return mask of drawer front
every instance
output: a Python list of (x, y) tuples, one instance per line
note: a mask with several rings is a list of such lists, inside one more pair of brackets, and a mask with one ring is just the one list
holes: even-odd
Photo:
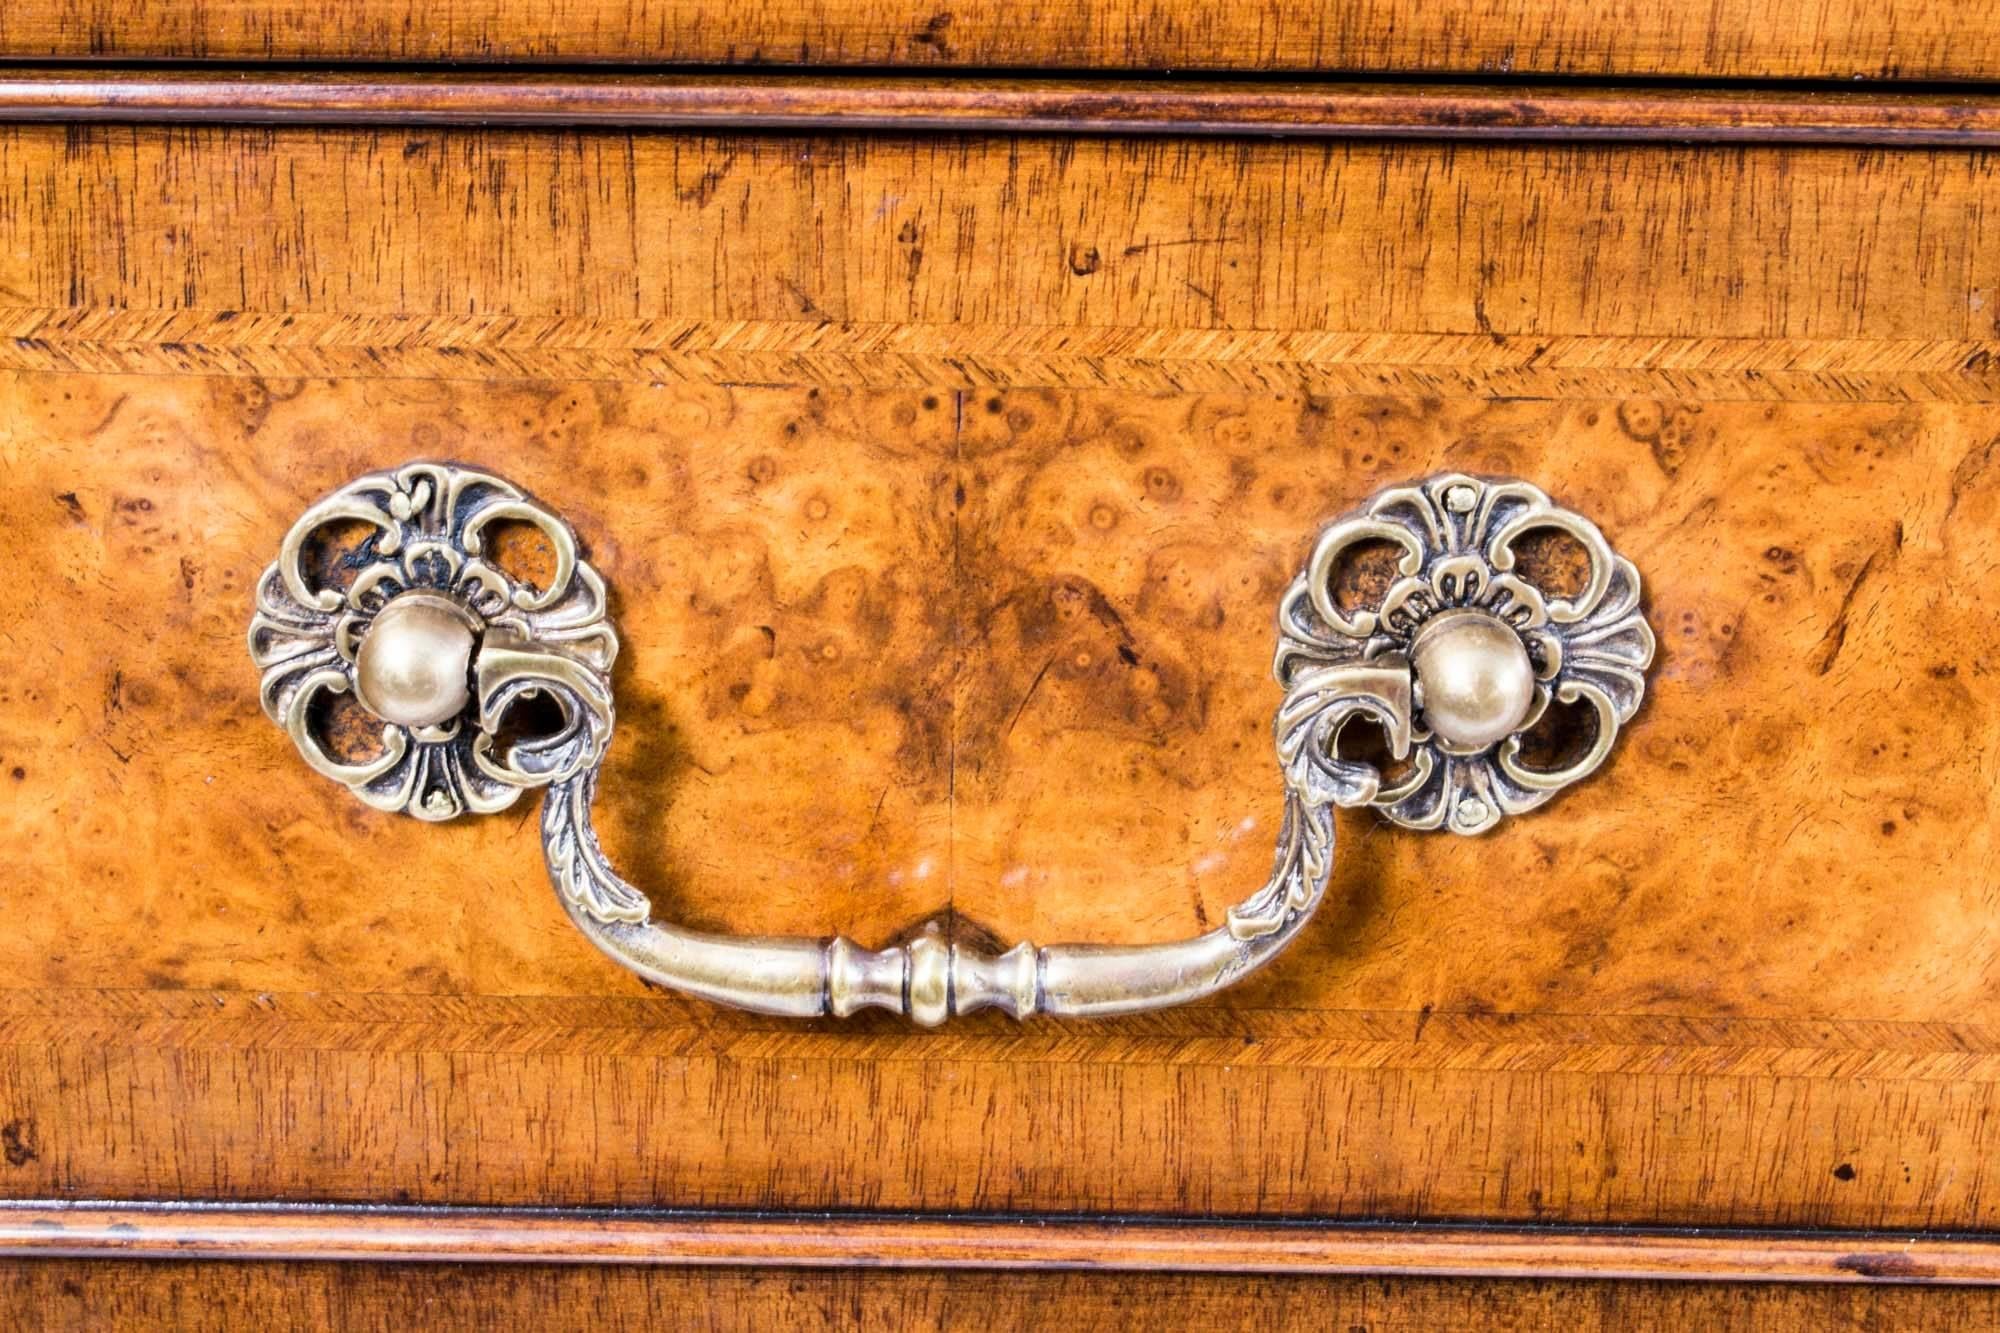
[[(13, 127), (0, 136), (0, 522), (14, 574), (0, 610), (0, 837), (15, 851), (0, 951), (2, 1190), (10, 1197), (1182, 1213), (1321, 1218), (1978, 1229), (1995, 1224), (1994, 672), (1993, 537), (2000, 515), (2000, 174), (1985, 154), (1907, 151), (517, 132)], [(1327, 905), (1284, 958), (1222, 997), (1181, 1010), (1085, 1024), (977, 1015), (931, 1035), (884, 1016), (795, 1024), (658, 993), (592, 951), (550, 895), (529, 815), (430, 826), (369, 811), (307, 768), (261, 713), (243, 638), (256, 577), (307, 503), (355, 474), (441, 456), (509, 475), (569, 517), (615, 592), (621, 720), (598, 808), (605, 848), (673, 919), (707, 929), (896, 940), (933, 921), (962, 941), (1172, 939), (1212, 927), (1266, 875), (1281, 800), (1270, 751), (1272, 608), (1323, 524), (1386, 484), (1446, 469), (1527, 477), (1594, 519), (1642, 571), (1659, 649), (1644, 707), (1592, 781), (1478, 839), (1412, 833), (1347, 810)]]

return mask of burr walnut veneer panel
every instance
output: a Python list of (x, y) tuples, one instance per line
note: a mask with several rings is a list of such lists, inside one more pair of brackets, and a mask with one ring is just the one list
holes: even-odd
[(6, 742), (28, 882), (74, 887), (19, 914), (7, 974), (44, 987), (186, 986), (261, 991), (636, 995), (562, 920), (519, 814), (437, 828), (376, 816), (300, 765), (281, 733), (242, 708), (244, 595), (294, 512), (331, 483), (410, 455), (463, 458), (515, 478), (570, 514), (619, 597), (621, 725), (604, 796), (606, 842), (670, 913), (710, 928), (888, 938), (941, 909), (998, 938), (1175, 938), (1217, 921), (1267, 869), (1279, 802), (1270, 747), (1272, 607), (1324, 518), (1398, 477), (1449, 469), (1531, 475), (1606, 525), (1647, 572), (1663, 645), (1645, 720), (1599, 779), (1543, 814), (1481, 839), (1408, 836), (1348, 816), (1333, 900), (1309, 948), (1248, 984), (1247, 998), (1287, 1009), (1530, 1010), (1980, 1021), (1997, 998), (1981, 967), (1989, 858), (1993, 618), (1979, 591), (2000, 562), (1981, 531), (2000, 511), (2000, 409), (1971, 407), (1429, 401), (1375, 398), (447, 383), (13, 374), (0, 383), (11, 429), (6, 530), (19, 536)]
[[(14, 129), (0, 134), (0, 648), (1, 883), (0, 1194), (84, 1197), (970, 1209), (1966, 1228), (1996, 1225), (2000, 985), (1995, 959), (1996, 576), (2000, 183), (1980, 154), (518, 134)], [(1209, 924), (1266, 870), (1278, 795), (1268, 734), (1273, 605), (1322, 522), (1384, 483), (1445, 467), (1525, 475), (1597, 520), (1642, 570), (1662, 648), (1646, 705), (1597, 779), (1483, 839), (1412, 835), (1343, 814), (1338, 875), (1320, 919), (1274, 967), (1213, 1003), (1143, 1018), (1018, 1026), (988, 1013), (937, 1035), (878, 1019), (790, 1025), (654, 993), (592, 952), (551, 898), (526, 812), (439, 828), (373, 814), (306, 769), (260, 713), (242, 637), (252, 580), (306, 502), (359, 471), (431, 454), (501, 470), (572, 518), (616, 594), (620, 719), (602, 803), (605, 840), (666, 914), (715, 929), (848, 933), (877, 945), (936, 917), (965, 936), (1165, 939)]]

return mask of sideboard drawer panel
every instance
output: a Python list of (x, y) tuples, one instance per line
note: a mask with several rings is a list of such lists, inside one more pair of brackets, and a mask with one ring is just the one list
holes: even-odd
[[(15, 851), (0, 949), (0, 1192), (15, 1196), (1225, 1213), (1287, 1216), (1982, 1228), (1993, 1224), (1995, 1023), (1993, 542), (2000, 519), (2000, 184), (1986, 155), (1788, 150), (106, 128), (0, 132), (0, 534), (14, 575), (0, 604), (0, 838)], [(933, 1035), (881, 1015), (793, 1024), (662, 994), (598, 956), (550, 896), (528, 811), (436, 827), (371, 811), (307, 768), (261, 713), (244, 639), (256, 577), (305, 505), (351, 476), (427, 456), (506, 474), (567, 515), (614, 592), (621, 719), (599, 806), (605, 847), (673, 918), (713, 930), (897, 940), (933, 922), (963, 941), (1171, 939), (1213, 926), (1266, 875), (1281, 796), (1271, 753), (1273, 606), (1323, 524), (1385, 485), (1445, 469), (1526, 477), (1596, 521), (1641, 571), (1659, 651), (1643, 707), (1592, 780), (1476, 839), (1412, 833), (1348, 810), (1327, 907), (1281, 960), (1214, 1001), (1094, 1024), (980, 1014)]]

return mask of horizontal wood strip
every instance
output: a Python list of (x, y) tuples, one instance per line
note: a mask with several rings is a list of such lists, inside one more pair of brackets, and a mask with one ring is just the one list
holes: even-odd
[(66, 349), (54, 358), (37, 349), (0, 348), (0, 370), (239, 377), (280, 381), (322, 377), (474, 382), (541, 381), (730, 385), (778, 383), (875, 389), (1124, 389), (1153, 394), (1250, 392), (1254, 393), (1541, 400), (1679, 399), (1711, 402), (1828, 403), (1985, 403), (1997, 397), (1990, 378), (1947, 374), (1721, 373), (1639, 369), (1588, 371), (1427, 369), (1390, 363), (1351, 364), (1109, 361), (1068, 358), (963, 359), (865, 355), (607, 354), (456, 353), (448, 349), (241, 351), (188, 346)]
[(122, 0), (16, 0), (0, 11), (0, 58), (231, 60), (509, 61), (1174, 70), (1268, 70), (1769, 78), (1972, 79), (2000, 75), (2000, 38), (1980, 7), (1943, 0), (1719, 0), (1695, 6), (1676, 0), (1642, 0), (1608, 9), (1596, 0), (1489, 0), (1446, 6), (1395, 0), (1334, 0), (1307, 6), (1280, 0), (1128, 0), (1115, 4), (1044, 6), (1029, 18), (1002, 0), (759, 0), (460, 0), (446, 7), (415, 0), (210, 0), (200, 5), (133, 5)]
[[(867, 1034), (870, 1061), (931, 1064), (976, 1062), (1537, 1072), (1779, 1076), (1793, 1078), (2000, 1082), (2000, 1034), (1976, 1024), (1618, 1015), (1411, 1013), (1195, 1007), (1083, 1025), (1045, 1022), (1022, 1025), (994, 1016), (944, 1034), (920, 1033), (888, 1021), (874, 1022)], [(0, 1045), (20, 1047), (406, 1052), (842, 1060), (853, 1054), (852, 1025), (785, 1023), (665, 995), (655, 999), (79, 990), (0, 992)]]
[(1993, 154), (1850, 149), (1522, 146), (1110, 138), (719, 135), (93, 126), (0, 126), (0, 305), (19, 308), (259, 311), (275, 316), (573, 318), (1251, 331), (1319, 330), (1522, 337), (1983, 340), (2000, 333), (2000, 210), (1982, 206), (2000, 173)]
[(1157, 392), (1251, 391), (1608, 399), (1655, 396), (1709, 400), (1981, 402), (2000, 398), (2000, 339), (1780, 339), (1602, 336), (1504, 337), (1464, 334), (828, 322), (807, 320), (634, 320), (466, 315), (410, 317), (231, 311), (0, 308), (0, 369), (66, 373), (235, 375), (283, 379), (312, 377), (846, 384), (878, 388), (1133, 388)]
[(2000, 1158), (2000, 1119), (1991, 1085), (1777, 1077), (1147, 1065), (875, 1061), (858, 1033), (849, 1059), (394, 1052), (14, 1047), (0, 1048), (0, 1193), (13, 1198), (216, 1199), (515, 1206), (558, 1200), (569, 1206), (1206, 1214), (1339, 1220), (1479, 1218), (1488, 1222), (1987, 1230), (2000, 1225), (1988, 1164)]
[(1948, 96), (1863, 92), (1702, 91), (1626, 88), (1253, 84), (913, 77), (596, 75), (74, 71), (29, 69), (0, 72), (0, 121), (258, 123), (357, 125), (522, 126), (999, 133), (1021, 132), (1727, 143), (1798, 143), (1989, 147), (2000, 144), (2000, 98), (1972, 92)]
[[(2000, 1056), (1991, 1054), (1738, 1046), (1411, 1042), (1349, 1042), (1287, 1038), (1131, 1038), (1108, 1040), (1068, 1036), (933, 1041), (888, 1037), (871, 1042), (868, 1062), (937, 1065), (1003, 1059), (1014, 1064), (1124, 1065), (1220, 1068), (1491, 1071), (1516, 1073), (1655, 1074), (1947, 1082), (1972, 1085), (2000, 1084)], [(734, 1035), (724, 1042), (697, 1030), (665, 1028), (592, 1029), (324, 1024), (309, 1028), (273, 1023), (36, 1024), (15, 1022), (0, 1027), (0, 1045), (152, 1050), (218, 1048), (276, 1051), (345, 1051), (490, 1054), (589, 1053), (641, 1059), (721, 1052), (730, 1057), (844, 1061), (852, 1058), (852, 1042), (827, 1032), (785, 1031)]]
[(0, 1203), (0, 1256), (503, 1262), (1122, 1270), (1571, 1278), (1640, 1278), (1779, 1281), (2000, 1283), (2000, 1239), (1954, 1235), (1716, 1232), (1650, 1230), (1167, 1222), (1137, 1219), (703, 1215), (455, 1209), (108, 1204)]
[(1092, 358), (1192, 361), (1348, 362), (1445, 366), (1457, 368), (1644, 369), (1848, 374), (1984, 372), (2000, 357), (2000, 339), (1762, 338), (1565, 335), (1508, 338), (1482, 334), (1404, 333), (1321, 329), (1231, 330), (1200, 328), (735, 320), (609, 319), (574, 316), (455, 315), (411, 316), (187, 310), (78, 309), (0, 307), (0, 338), (40, 345), (196, 344), (217, 349), (350, 347), (371, 350), (429, 347), (502, 351), (703, 351), (774, 355), (876, 353), (969, 358), (1063, 355)]
[(861, 1330), (948, 1327), (959, 1333), (1059, 1328), (1068, 1333), (1127, 1333), (1135, 1324), (1183, 1328), (1407, 1328), (1439, 1333), (1483, 1333), (1490, 1329), (1560, 1328), (1571, 1333), (1622, 1333), (1636, 1327), (1807, 1333), (1836, 1329), (1991, 1327), (2000, 1320), (2000, 1289), (1905, 1283), (1502, 1282), (1414, 1277), (1198, 1273), (1123, 1274), (1072, 1270), (821, 1269), (549, 1264), (498, 1265), (116, 1260), (35, 1258), (0, 1262), (0, 1322), (58, 1333), (140, 1333), (207, 1320), (252, 1328), (533, 1328), (539, 1333), (599, 1333), (603, 1329), (699, 1327), (720, 1333), (820, 1333), (829, 1328)]

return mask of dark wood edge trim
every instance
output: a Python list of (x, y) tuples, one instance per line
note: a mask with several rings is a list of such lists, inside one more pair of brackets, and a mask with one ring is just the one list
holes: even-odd
[(1415, 1224), (1400, 1226), (1237, 1221), (839, 1214), (792, 1215), (324, 1205), (134, 1204), (23, 1201), (0, 1203), (0, 1257), (205, 1258), (303, 1260), (1089, 1269), (1318, 1274), (2000, 1284), (2000, 1237), (1869, 1233), (1664, 1230)]
[(92, 71), (15, 69), (0, 71), (0, 121), (234, 123), (324, 125), (489, 126), (1088, 133), (1465, 139), (1857, 144), (1978, 147), (2000, 145), (2000, 95), (1770, 90), (1735, 91), (1573, 86), (1514, 87), (828, 76), (448, 74)]

